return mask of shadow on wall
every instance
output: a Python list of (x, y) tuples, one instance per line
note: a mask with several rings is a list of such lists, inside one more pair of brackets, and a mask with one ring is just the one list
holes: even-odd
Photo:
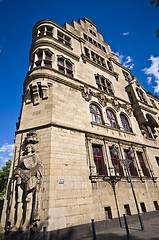
[(2, 211), (3, 209), (4, 199), (1, 200), (0, 198), (0, 222), (1, 220)]

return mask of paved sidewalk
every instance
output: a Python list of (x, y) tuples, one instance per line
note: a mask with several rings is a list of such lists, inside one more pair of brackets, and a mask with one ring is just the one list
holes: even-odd
[[(159, 240), (159, 211), (155, 211), (157, 212), (151, 213), (152, 214), (146, 213), (142, 214), (142, 217), (144, 226), (144, 230), (142, 232), (139, 221), (137, 216), (136, 215), (134, 219), (131, 219), (131, 217), (128, 217), (128, 223), (130, 236), (129, 239), (132, 240)], [(108, 229), (98, 231), (98, 225), (96, 228), (96, 240), (119, 240), (117, 239), (127, 240), (127, 236), (126, 231), (123, 220), (122, 218), (122, 227), (119, 226), (119, 224), (114, 224), (113, 226), (113, 223), (107, 224), (110, 225), (106, 228)]]

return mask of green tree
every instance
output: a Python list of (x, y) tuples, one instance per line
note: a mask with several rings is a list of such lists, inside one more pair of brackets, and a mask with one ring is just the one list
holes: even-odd
[(0, 198), (2, 198), (5, 194), (7, 184), (9, 175), (10, 168), (11, 164), (11, 160), (9, 160), (5, 163), (7, 164), (1, 168), (3, 169), (0, 169)]
[[(149, 5), (149, 6), (154, 4), (155, 3), (156, 3), (156, 7), (159, 7), (159, 0), (151, 0), (150, 4)], [(159, 27), (157, 30), (157, 36), (156, 36), (158, 39), (159, 35)]]

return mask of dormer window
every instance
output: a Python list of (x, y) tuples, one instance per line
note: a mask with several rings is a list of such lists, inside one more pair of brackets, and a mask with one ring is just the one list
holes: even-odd
[(58, 70), (62, 73), (67, 75), (68, 76), (73, 77), (73, 65), (71, 61), (67, 59), (66, 59), (63, 57), (58, 57), (58, 63), (57, 61), (58, 66)]
[(71, 38), (59, 31), (57, 33), (58, 40), (62, 43), (65, 44), (65, 45), (70, 47), (71, 45)]

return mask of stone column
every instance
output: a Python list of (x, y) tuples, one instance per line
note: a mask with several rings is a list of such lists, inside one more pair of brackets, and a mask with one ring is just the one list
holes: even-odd
[(90, 175), (92, 176), (96, 175), (95, 176), (97, 175), (95, 161), (94, 163), (93, 155), (92, 144), (91, 139), (87, 139), (88, 141), (88, 151), (90, 163), (89, 162), (90, 171)]

